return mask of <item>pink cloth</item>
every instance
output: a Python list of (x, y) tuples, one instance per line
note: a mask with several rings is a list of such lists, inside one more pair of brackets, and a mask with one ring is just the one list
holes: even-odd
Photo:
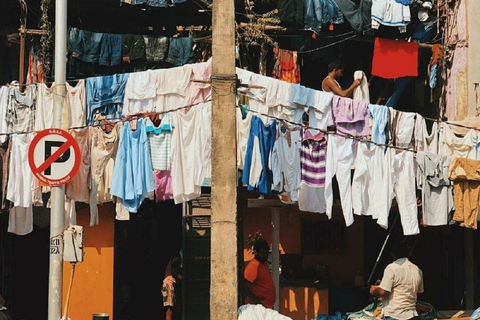
[(156, 202), (160, 202), (168, 200), (173, 199), (172, 183), (172, 179), (170, 170), (165, 170), (161, 171), (154, 171), (155, 194), (155, 198)]
[(211, 83), (195, 82), (192, 80), (197, 80), (210, 81), (212, 73), (212, 59), (210, 58), (207, 62), (201, 63), (197, 63), (192, 65), (192, 78), (190, 82), (187, 87), (185, 97), (185, 105), (190, 105), (207, 101), (211, 99)]
[(349, 98), (340, 97), (335, 95), (332, 101), (332, 116), (333, 124), (335, 124), (338, 132), (355, 136), (367, 136), (369, 132), (368, 104), (361, 101), (354, 101)]

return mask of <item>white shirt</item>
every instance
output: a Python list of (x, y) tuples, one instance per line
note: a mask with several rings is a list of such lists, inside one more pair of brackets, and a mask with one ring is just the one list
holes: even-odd
[(171, 160), (171, 152), (172, 148), (171, 145), (173, 126), (172, 121), (172, 115), (168, 112), (163, 118), (159, 126), (155, 127), (151, 120), (148, 117), (146, 120), (146, 129), (149, 141), (150, 154), (151, 154), (153, 169), (159, 171), (166, 170), (170, 170)]
[(180, 110), (173, 113), (174, 130), (172, 136), (172, 190), (175, 203), (180, 203), (194, 199), (200, 196), (201, 192), (201, 187), (205, 179), (211, 177), (211, 102), (196, 105), (188, 111)]
[(77, 85), (74, 87), (66, 83), (67, 91), (67, 104), (69, 112), (69, 127), (80, 127), (85, 126), (86, 122), (85, 113), (86, 108), (85, 95), (85, 80), (82, 79), (78, 81)]
[[(8, 94), (9, 90), (7, 86), (3, 86), (1, 87), (0, 88), (0, 133), (8, 133), (8, 125), (6, 120), (6, 116), (8, 104)], [(7, 139), (8, 135), (0, 135), (0, 143), (5, 143)]]
[(382, 298), (383, 310), (386, 317), (392, 317), (401, 320), (406, 320), (419, 315), (416, 311), (417, 294), (424, 292), (423, 283), (423, 275), (420, 269), (406, 258), (402, 258), (397, 260), (386, 267), (380, 286), (383, 290), (388, 291), (388, 294)]
[(462, 137), (457, 137), (447, 123), (442, 123), (440, 129), (440, 142), (439, 153), (442, 154), (447, 155), (453, 158), (459, 157), (472, 159), (476, 159), (476, 147), (478, 139), (478, 134), (475, 129), (471, 129)]
[(237, 133), (236, 131), (237, 141), (237, 165), (238, 169), (243, 170), (245, 157), (251, 126), (252, 112), (248, 111), (247, 112), (245, 119), (242, 119), (242, 112), (240, 108), (237, 108), (236, 113)]
[(123, 115), (140, 112), (147, 111), (149, 112), (154, 110), (155, 97), (156, 97), (157, 74), (154, 71), (149, 70), (140, 72), (130, 74), (126, 84), (125, 91), (124, 103), (122, 111)]
[(53, 91), (54, 83), (50, 88), (44, 83), (39, 83), (37, 86), (37, 100), (35, 114), (35, 130), (39, 131), (45, 129), (52, 128), (53, 124)]

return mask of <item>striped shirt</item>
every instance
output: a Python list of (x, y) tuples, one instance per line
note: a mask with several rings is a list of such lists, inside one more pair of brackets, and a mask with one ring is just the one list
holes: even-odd
[(323, 187), (325, 183), (326, 152), (327, 142), (322, 133), (313, 136), (308, 130), (302, 132), (303, 139), (301, 147), (301, 181), (307, 185), (313, 187)]

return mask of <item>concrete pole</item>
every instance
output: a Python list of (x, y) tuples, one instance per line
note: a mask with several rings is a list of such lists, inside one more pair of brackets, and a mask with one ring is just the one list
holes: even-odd
[[(65, 191), (64, 186), (60, 187), (51, 187), (51, 211), (50, 234), (50, 254), (49, 277), (49, 291), (48, 314), (48, 320), (57, 320), (61, 319), (62, 294), (63, 276), (63, 241), (64, 221), (65, 199)], [(54, 94), (53, 107), (53, 127), (62, 128), (62, 111), (64, 100), (66, 93), (66, 57), (67, 23), (67, 0), (56, 0), (55, 15), (55, 72), (54, 77), (55, 85), (53, 89)]]
[(212, 91), (212, 197), (211, 210), (212, 214), (211, 231), (211, 277), (210, 300), (210, 320), (236, 320), (238, 305), (238, 242), (237, 215), (237, 179), (236, 156), (236, 112), (235, 81), (236, 77), (235, 66), (235, 27), (234, 0), (214, 0), (213, 5), (212, 28), (212, 54), (213, 58)]
[(279, 248), (280, 240), (280, 209), (274, 208), (271, 213), (272, 229), (272, 278), (275, 286), (276, 292), (276, 301), (274, 305), (274, 310), (279, 311), (280, 299), (280, 276), (279, 272), (280, 262), (280, 252), (279, 254), (280, 246)]

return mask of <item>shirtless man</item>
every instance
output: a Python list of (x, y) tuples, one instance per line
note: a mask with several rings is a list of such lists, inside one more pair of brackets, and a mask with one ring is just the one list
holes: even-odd
[(338, 96), (345, 97), (351, 97), (353, 94), (353, 90), (360, 85), (361, 81), (360, 79), (355, 80), (349, 88), (344, 91), (337, 81), (339, 79), (343, 76), (345, 65), (342, 61), (334, 61), (328, 64), (328, 74), (322, 82), (322, 90), (326, 92), (331, 92)]

